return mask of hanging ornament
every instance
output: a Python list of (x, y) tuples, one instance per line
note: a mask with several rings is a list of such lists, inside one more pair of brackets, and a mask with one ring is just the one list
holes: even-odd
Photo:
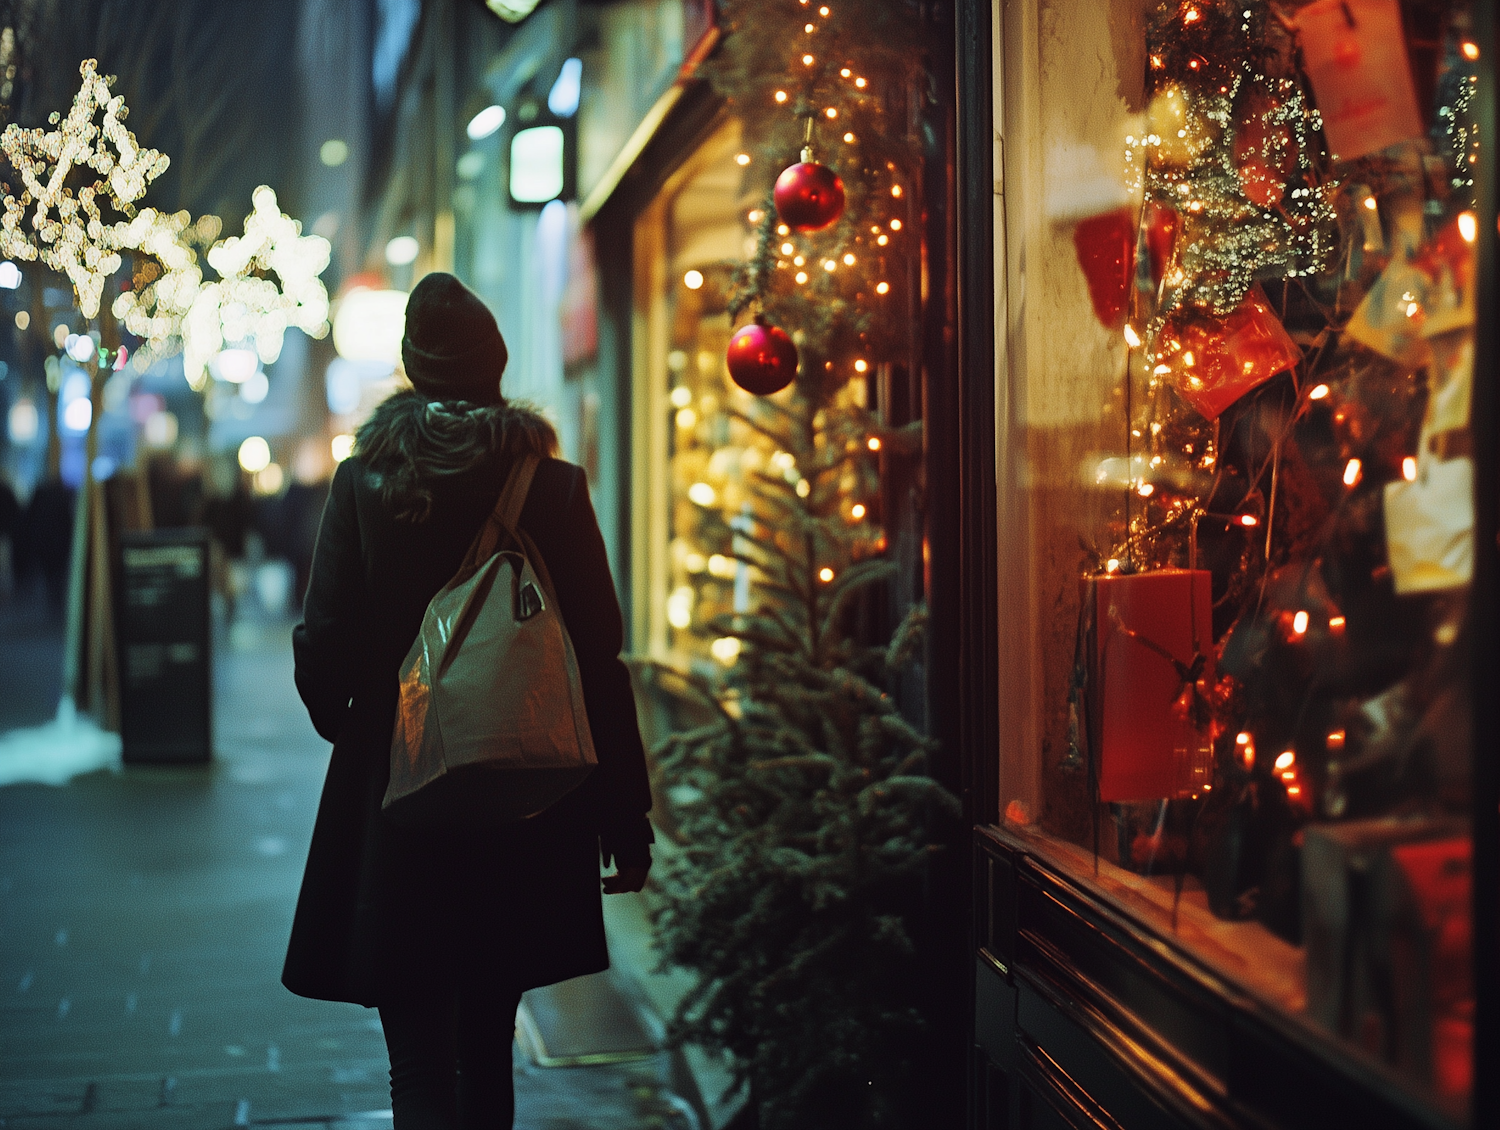
[(1075, 226), (1073, 238), (1077, 259), (1087, 281), (1091, 301), (1095, 315), (1106, 329), (1117, 332), (1124, 324), (1129, 292), (1135, 271), (1134, 248), (1136, 234), (1131, 208), (1125, 207), (1082, 220)]
[(1258, 283), (1254, 285), (1231, 315), (1222, 319), (1182, 310), (1169, 318), (1157, 338), (1157, 374), (1170, 377), (1182, 397), (1207, 420), (1213, 420), (1238, 399), (1276, 375), (1294, 367), (1301, 359), (1301, 352), (1285, 330)]
[(796, 376), (798, 365), (798, 352), (790, 337), (781, 329), (766, 322), (763, 316), (758, 314), (753, 321), (740, 329), (732, 336), (727, 351), (727, 368), (736, 384), (750, 393), (761, 396), (771, 395), (787, 387)]
[(785, 169), (777, 179), (774, 190), (774, 202), (781, 220), (796, 231), (805, 232), (822, 230), (837, 221), (844, 211), (845, 195), (842, 181), (832, 169), (814, 160), (811, 142), (813, 119), (809, 117), (806, 124), (805, 139), (800, 162)]
[(1176, 83), (1167, 83), (1153, 96), (1147, 111), (1149, 130), (1155, 142), (1157, 160), (1170, 167), (1184, 168), (1194, 163), (1218, 140), (1219, 127), (1204, 114), (1193, 109), (1186, 91)]
[(1280, 202), (1286, 193), (1288, 179), (1297, 166), (1298, 150), (1290, 126), (1279, 119), (1280, 107), (1265, 93), (1257, 91), (1250, 96), (1237, 118), (1233, 147), (1233, 157), (1244, 196), (1259, 207), (1269, 208)]
[(1415, 95), (1398, 0), (1318, 0), (1299, 11), (1296, 21), (1306, 72), (1315, 93), (1326, 138), (1336, 160), (1354, 160), (1424, 133)]

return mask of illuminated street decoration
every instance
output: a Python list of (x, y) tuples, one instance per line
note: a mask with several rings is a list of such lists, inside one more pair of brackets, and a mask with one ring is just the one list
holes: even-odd
[[(87, 318), (97, 316), (105, 281), (121, 264), (115, 226), (106, 222), (100, 208), (100, 197), (125, 217), (134, 217), (133, 202), (141, 198), (148, 184), (164, 172), (170, 160), (157, 150), (139, 148), (133, 134), (122, 124), (128, 113), (122, 96), (110, 94), (108, 80), (98, 75), (96, 60), (89, 59), (80, 64), (82, 82), (66, 120), (55, 113), (48, 120), (56, 129), (24, 128), (12, 122), (0, 136), (0, 148), (20, 176), (24, 189), (18, 199), (6, 191), (0, 223), (0, 250), (15, 260), (38, 261), (69, 278), (76, 290), (80, 309)], [(100, 178), (74, 191), (65, 184), (72, 171), (86, 168), (94, 170)], [(102, 110), (102, 121), (96, 124), (95, 115)]]
[(135, 366), (142, 371), (155, 360), (176, 351), (182, 319), (201, 289), (202, 276), (192, 236), (218, 231), (219, 218), (209, 216), (193, 224), (187, 211), (168, 214), (147, 207), (127, 224), (116, 225), (117, 244), (151, 257), (137, 264), (130, 290), (123, 291), (113, 302), (112, 311), (121, 324), (143, 342), (135, 354)]
[(280, 211), (274, 190), (262, 185), (252, 194), (253, 209), (245, 222), (245, 235), (228, 239), (211, 247), (205, 258), (221, 279), (201, 285), (182, 317), (180, 332), (183, 347), (185, 376), (192, 388), (201, 389), (207, 379), (207, 363), (227, 345), (251, 342), (263, 363), (270, 364), (279, 357), (286, 329), (293, 326), (318, 339), (328, 332), (329, 297), (319, 275), (328, 265), (332, 248), (328, 240), (316, 235), (301, 235), (301, 223)]

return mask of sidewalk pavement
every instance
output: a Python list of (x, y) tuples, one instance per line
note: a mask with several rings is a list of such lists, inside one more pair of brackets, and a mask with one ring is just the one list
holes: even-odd
[[(280, 968), (329, 749), (311, 730), (292, 683), (288, 623), (238, 623), (216, 649), (216, 759), (210, 767), (116, 769), (86, 774), (61, 787), (25, 783), (0, 788), (0, 1129), (19, 1130), (72, 1126), (101, 1130), (218, 1130), (239, 1125), (374, 1130), (390, 1124), (384, 1043), (374, 1011), (295, 997), (279, 985)], [(682, 978), (655, 977), (642, 896), (612, 896), (605, 901), (615, 970), (526, 997), (515, 1055), (518, 1127), (524, 1130), (692, 1130), (724, 1121), (723, 1109), (706, 1111), (684, 1056), (661, 1050), (662, 1020), (683, 991)], [(11, 662), (50, 662), (49, 643), (7, 639)], [(728, 1076), (704, 1056), (692, 1056), (714, 1099)], [(51, 712), (7, 702), (0, 717)]]

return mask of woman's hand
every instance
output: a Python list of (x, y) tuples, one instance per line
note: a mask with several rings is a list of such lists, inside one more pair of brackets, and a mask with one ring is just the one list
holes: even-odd
[(649, 863), (641, 866), (619, 866), (615, 874), (604, 876), (602, 880), (604, 894), (610, 894), (639, 892), (644, 888), (650, 868)]

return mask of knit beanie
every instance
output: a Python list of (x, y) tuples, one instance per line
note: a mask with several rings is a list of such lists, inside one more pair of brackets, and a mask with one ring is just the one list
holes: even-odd
[(500, 383), (509, 355), (494, 316), (478, 296), (451, 274), (436, 271), (421, 278), (408, 297), (402, 355), (407, 377), (418, 392), (431, 400), (460, 400), (491, 404), (501, 402)]

